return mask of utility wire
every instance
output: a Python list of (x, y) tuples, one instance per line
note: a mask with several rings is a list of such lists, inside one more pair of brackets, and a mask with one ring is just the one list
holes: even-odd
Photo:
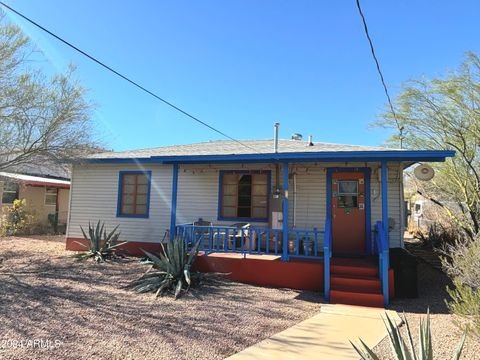
[(370, 36), (368, 28), (365, 17), (361, 8), (360, 0), (356, 0), (357, 7), (363, 23), (365, 34), (368, 40), (370, 47), (371, 53), (375, 62), (377, 71), (380, 77), (381, 82), (383, 86), (385, 94), (387, 98), (391, 112), (392, 112), (397, 128), (399, 132), (400, 148), (403, 148), (403, 126), (400, 125), (395, 112), (384, 78), (383, 74), (381, 70), (379, 62), (376, 55), (372, 40)]
[(212, 126), (163, 98), (131, 79), (86, 52), (44, 27), (3, 2), (0, 0), (0, 4), (25, 20), (58, 40), (91, 60), (114, 74), (160, 101), (179, 112), (204, 126), (217, 133), (245, 147), (257, 152), (257, 150), (251, 146), (247, 145)]

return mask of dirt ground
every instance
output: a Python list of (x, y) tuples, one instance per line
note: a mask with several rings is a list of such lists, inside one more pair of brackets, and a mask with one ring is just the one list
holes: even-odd
[(281, 289), (265, 288), (233, 283), (225, 280), (213, 282), (183, 298), (176, 301), (169, 297), (155, 299), (152, 294), (136, 294), (121, 288), (140, 275), (148, 268), (136, 259), (124, 259), (116, 263), (97, 264), (90, 261), (78, 261), (65, 251), (63, 237), (48, 236), (32, 238), (0, 238), (0, 359), (222, 359), (289, 327), (317, 313), (320, 309), (321, 294)]
[[(316, 293), (258, 287), (234, 283), (224, 280), (213, 282), (177, 301), (168, 297), (156, 299), (150, 294), (137, 294), (121, 288), (144, 272), (147, 267), (139, 263), (138, 259), (126, 258), (114, 263), (97, 264), (91, 261), (81, 262), (72, 258), (71, 253), (64, 250), (64, 238), (51, 236), (31, 238), (0, 238), (0, 359), (222, 359), (316, 314), (320, 309), (322, 296)], [(443, 299), (447, 297), (445, 290), (448, 280), (441, 272), (424, 263), (419, 263), (419, 299), (399, 299), (392, 301), (391, 308), (406, 315), (416, 342), (418, 338), (418, 320), (430, 308), (435, 359), (450, 359), (462, 333), (454, 324)], [(468, 338), (462, 359), (480, 359), (480, 343), (478, 339)], [(385, 359), (392, 359), (389, 341), (385, 338), (374, 350)]]
[[(446, 286), (450, 284), (449, 280), (440, 270), (433, 268), (430, 264), (420, 261), (418, 267), (418, 279), (419, 299), (396, 299), (392, 301), (390, 308), (397, 311), (402, 318), (404, 313), (408, 322), (413, 335), (414, 342), (417, 347), (418, 341), (418, 332), (419, 318), (426, 318), (427, 308), (430, 312), (433, 350), (435, 360), (451, 359), (463, 334), (454, 323), (454, 318), (449, 312), (444, 300), (449, 297), (446, 291)], [(465, 359), (480, 360), (480, 339), (468, 336), (461, 359)], [(391, 346), (387, 337), (374, 349), (377, 354), (380, 354), (382, 359), (395, 359), (391, 355)], [(402, 326), (401, 331), (407, 342), (406, 326)]]

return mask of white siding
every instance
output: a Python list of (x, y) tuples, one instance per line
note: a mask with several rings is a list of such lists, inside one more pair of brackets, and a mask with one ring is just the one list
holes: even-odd
[[(227, 225), (232, 223), (232, 221), (218, 221), (218, 214), (219, 192), (219, 174), (220, 170), (271, 170), (272, 185), (274, 183), (275, 173), (275, 166), (267, 164), (261, 165), (243, 165), (238, 165), (213, 166), (199, 165), (180, 165), (179, 170), (177, 197), (177, 224), (191, 223), (201, 218), (206, 221), (209, 221), (215, 224), (222, 224)], [(266, 225), (266, 223), (254, 223), (258, 225)]]
[[(165, 231), (170, 225), (171, 189), (172, 181), (172, 165), (159, 165), (145, 166), (144, 170), (152, 170), (152, 186), (150, 204), (150, 215), (148, 219), (130, 218), (117, 218), (118, 173), (122, 170), (138, 170), (137, 166), (115, 165), (81, 165), (73, 168), (71, 210), (68, 237), (81, 237), (80, 226), (88, 226), (88, 221), (96, 221), (100, 219), (106, 222), (109, 228), (119, 224), (123, 240), (156, 242), (161, 240)], [(199, 218), (217, 224), (230, 224), (234, 221), (218, 221), (219, 170), (271, 170), (272, 190), (275, 183), (275, 166), (271, 164), (239, 165), (179, 165), (176, 224), (191, 223)], [(290, 172), (294, 171), (297, 175), (296, 212), (296, 229), (324, 229), (326, 211), (326, 167), (364, 167), (366, 163), (334, 163), (322, 164), (290, 164)], [(401, 188), (401, 172), (399, 163), (388, 163), (388, 173), (389, 217), (395, 219), (395, 226), (390, 233), (391, 247), (403, 246), (402, 233), (400, 194)], [(367, 163), (372, 168), (371, 179), (371, 223), (373, 228), (376, 221), (382, 218), (381, 203), (381, 188), (379, 180), (379, 163)], [(289, 180), (289, 225), (293, 227), (293, 178)], [(281, 170), (280, 175), (280, 185), (282, 186), (283, 174)], [(256, 224), (266, 226), (266, 222)]]
[[(170, 225), (171, 191), (172, 183), (172, 165), (148, 165), (140, 167), (135, 165), (113, 165), (92, 164), (88, 165), (77, 165), (73, 167), (72, 173), (70, 218), (67, 237), (82, 237), (80, 226), (87, 228), (89, 221), (95, 223), (99, 220), (106, 222), (107, 230), (120, 224), (121, 240), (145, 242), (158, 242), (163, 238), (165, 231)], [(119, 172), (130, 170), (152, 170), (149, 218), (133, 218), (117, 217), (117, 204)]]

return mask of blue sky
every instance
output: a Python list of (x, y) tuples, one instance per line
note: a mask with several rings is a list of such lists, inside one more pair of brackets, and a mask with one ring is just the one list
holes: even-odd
[[(170, 101), (237, 139), (271, 138), (273, 122), (281, 122), (280, 136), (287, 139), (294, 132), (313, 136), (316, 141), (373, 145), (381, 144), (389, 134), (384, 131), (369, 129), (369, 125), (381, 114), (386, 102), (356, 8), (355, 1), (204, 0), (200, 1), (67, 1), (53, 0), (33, 1), (5, 0), (16, 9)], [(458, 65), (467, 50), (480, 52), (479, 1), (363, 1), (363, 8), (388, 86), (393, 96), (399, 92), (401, 83), (411, 78), (439, 76)], [(108, 148), (119, 150), (195, 142), (222, 138), (114, 76), (70, 49), (14, 16), (9, 17), (18, 23), (43, 51), (48, 60), (41, 64), (48, 71), (63, 71), (70, 62), (77, 65), (77, 77), (89, 90), (89, 98), (98, 105), (94, 115), (98, 133)]]

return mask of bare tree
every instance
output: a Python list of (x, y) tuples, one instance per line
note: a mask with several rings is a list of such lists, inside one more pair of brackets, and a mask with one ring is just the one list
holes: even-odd
[[(480, 59), (474, 53), (468, 53), (465, 60), (456, 71), (450, 72), (445, 78), (428, 80), (424, 79), (411, 81), (405, 85), (402, 93), (397, 97), (395, 105), (397, 118), (404, 129), (404, 144), (411, 149), (448, 149), (456, 151), (456, 156), (443, 163), (434, 165), (438, 174), (431, 182), (417, 183), (419, 193), (432, 201), (441, 209), (472, 238), (480, 232), (480, 155), (479, 151), (480, 141)], [(396, 125), (392, 114), (388, 111), (376, 125), (396, 130)], [(398, 143), (398, 137), (394, 136), (390, 140), (390, 144)]]
[(37, 66), (38, 62), (33, 55), (38, 53), (30, 41), (17, 26), (6, 22), (4, 15), (0, 13), (0, 170), (23, 165), (27, 165), (44, 160), (63, 162), (75, 159), (79, 154), (83, 155), (94, 147), (91, 115), (92, 105), (85, 99), (86, 91), (73, 77), (73, 66), (65, 73), (47, 78)]

